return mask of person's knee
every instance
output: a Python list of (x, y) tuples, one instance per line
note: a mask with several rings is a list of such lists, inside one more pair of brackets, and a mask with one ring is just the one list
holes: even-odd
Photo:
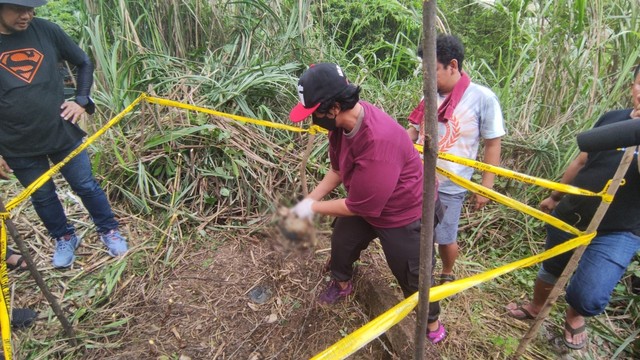
[(31, 197), (31, 201), (34, 206), (46, 206), (54, 203), (59, 202), (59, 199), (55, 189), (42, 188), (34, 192)]
[(593, 289), (575, 289), (567, 288), (566, 300), (569, 305), (579, 314), (586, 317), (596, 316), (604, 312), (609, 301), (609, 297), (604, 297)]
[(537, 275), (537, 278), (547, 284), (553, 285), (557, 282), (558, 276), (546, 270), (544, 263), (540, 268)]
[(72, 184), (70, 184), (75, 193), (82, 197), (83, 196), (91, 195), (97, 192), (102, 192), (102, 190), (97, 182), (93, 177), (89, 177), (76, 182)]

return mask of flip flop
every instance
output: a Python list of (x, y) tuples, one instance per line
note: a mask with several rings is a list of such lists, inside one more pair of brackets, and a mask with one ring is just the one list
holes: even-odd
[[(577, 328), (572, 328), (569, 324), (569, 323), (565, 321), (564, 328), (564, 329), (570, 333), (572, 337), (576, 335), (584, 333), (586, 330), (586, 323), (581, 326)], [(586, 344), (588, 340), (589, 339), (585, 337), (584, 341), (580, 343), (576, 344), (570, 342), (569, 343), (563, 333), (562, 339), (565, 345), (569, 348), (573, 350), (578, 350), (583, 348)]]
[(456, 280), (456, 278), (454, 274), (442, 274), (442, 272), (439, 276), (439, 285), (442, 285), (446, 283), (451, 282)]
[(6, 259), (7, 260), (12, 256), (14, 255), (18, 255), (19, 257), (15, 264), (10, 264), (7, 262), (6, 265), (8, 270), (11, 271), (15, 270), (19, 272), (28, 270), (28, 268), (26, 267), (22, 267), (23, 264), (26, 264), (24, 257), (19, 253), (14, 251), (9, 248), (7, 248)]
[[(438, 275), (438, 285), (443, 285), (447, 283), (452, 282), (456, 280), (456, 278), (454, 274), (444, 274), (442, 273)], [(454, 294), (450, 296), (449, 295), (448, 299), (452, 300), (457, 298), (459, 294)]]
[(36, 319), (38, 315), (38, 313), (30, 309), (26, 308), (14, 308), (12, 310), (11, 323), (11, 327), (17, 329), (27, 328), (27, 327), (31, 326)]
[[(527, 309), (522, 306), (524, 305), (519, 305), (514, 309), (507, 309), (508, 313), (508, 316), (520, 320), (532, 320), (536, 318), (536, 317), (531, 314)], [(514, 311), (518, 311), (522, 312), (523, 315), (516, 315), (512, 312)]]

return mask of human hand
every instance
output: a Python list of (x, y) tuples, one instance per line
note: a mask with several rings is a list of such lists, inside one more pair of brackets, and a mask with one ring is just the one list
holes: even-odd
[(475, 201), (474, 206), (474, 210), (476, 211), (481, 209), (486, 206), (486, 205), (489, 201), (489, 199), (478, 194), (474, 194)]
[(5, 179), (9, 179), (9, 174), (13, 173), (13, 171), (8, 165), (4, 159), (0, 155), (0, 178)]
[(305, 198), (294, 206), (291, 210), (298, 218), (312, 220), (314, 213), (312, 209), (312, 205), (316, 201), (310, 198)]
[(631, 119), (640, 118), (640, 92), (636, 95), (636, 99), (634, 99), (634, 103), (635, 105), (631, 112)]
[(77, 103), (72, 101), (65, 101), (61, 106), (61, 117), (70, 122), (74, 124), (79, 121), (81, 116), (86, 112), (84, 108)]
[(551, 213), (555, 208), (559, 202), (559, 200), (555, 200), (551, 197), (548, 197), (541, 202), (539, 208), (540, 206), (541, 211), (542, 211), (546, 213)]

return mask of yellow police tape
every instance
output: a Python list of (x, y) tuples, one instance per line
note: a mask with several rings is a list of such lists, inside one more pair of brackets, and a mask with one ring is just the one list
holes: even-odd
[(8, 360), (12, 360), (11, 335), (10, 312), (9, 290), (7, 268), (6, 258), (7, 250), (7, 237), (5, 223), (5, 219), (9, 218), (9, 212), (0, 213), (0, 259), (4, 260), (0, 262), (0, 325), (0, 329), (2, 340), (2, 344), (4, 355), (4, 359)]
[(581, 235), (585, 233), (551, 215), (506, 196), (495, 191), (473, 182), (441, 168), (437, 166), (437, 171), (444, 175), (453, 182), (463, 187), (490, 199), (525, 213), (554, 226), (555, 227), (569, 233), (576, 235)]
[(7, 240), (6, 235), (6, 225), (4, 220), (10, 217), (10, 210), (22, 202), (48, 181), (49, 181), (54, 174), (71, 159), (86, 148), (100, 136), (110, 128), (117, 123), (128, 113), (146, 96), (144, 94), (139, 97), (120, 113), (113, 118), (103, 127), (90, 137), (60, 162), (52, 167), (20, 193), (6, 205), (7, 213), (1, 214), (0, 229), (0, 259), (4, 260), (0, 262), (0, 285), (3, 287), (0, 295), (0, 325), (5, 359), (10, 360), (12, 352), (10, 343), (11, 333), (10, 320), (8, 316), (10, 308), (8, 297), (8, 282), (5, 257)]
[(48, 181), (49, 181), (54, 174), (70, 160), (79, 153), (83, 151), (92, 143), (109, 129), (116, 124), (127, 114), (141, 101), (147, 96), (142, 94), (120, 113), (113, 118), (104, 126), (82, 143), (79, 147), (75, 149), (66, 157), (61, 161), (53, 166), (46, 172), (27, 187), (6, 205), (7, 211), (11, 211), (16, 206), (29, 197), (34, 192)]
[[(418, 303), (418, 293), (416, 292), (389, 310), (313, 357), (311, 360), (344, 359), (358, 350), (385, 332), (408, 315)], [(486, 272), (431, 288), (429, 302), (435, 302), (512, 271), (518, 269), (530, 266), (573, 249), (579, 246), (586, 245), (595, 237), (596, 233), (590, 233), (575, 238), (537, 255), (522, 259)]]
[[(587, 234), (560, 220), (555, 217), (450, 172), (437, 166), (436, 170), (456, 184), (490, 199), (525, 213), (564, 231), (579, 236), (573, 240), (553, 248), (541, 254), (526, 258), (484, 273), (431, 288), (430, 293), (430, 301), (437, 301), (504, 274), (520, 268), (530, 266), (581, 245), (586, 245), (596, 234)], [(344, 359), (377, 337), (396, 324), (410, 313), (417, 304), (418, 294), (416, 293), (311, 359)], [(547, 188), (567, 193), (588, 196), (599, 196), (610, 203), (613, 197), (606, 194), (609, 182), (601, 193), (596, 193), (569, 185), (553, 182), (472, 160), (445, 153), (438, 153), (439, 158), (506, 177)], [(422, 153), (423, 147), (419, 145), (414, 146)]]
[(241, 116), (221, 112), (205, 108), (182, 103), (175, 101), (154, 97), (146, 97), (145, 100), (150, 103), (196, 111), (213, 115), (227, 118), (246, 123), (251, 123), (257, 125), (295, 132), (307, 132), (311, 134), (322, 133), (327, 133), (327, 130), (314, 125), (307, 129), (273, 122), (264, 120), (259, 120)]
[[(519, 181), (558, 191), (569, 194), (588, 196), (597, 196), (601, 197), (603, 201), (611, 203), (613, 196), (605, 193), (608, 188), (609, 182), (601, 192), (597, 193), (570, 185), (555, 182), (544, 179), (531, 176), (484, 163), (450, 154), (439, 152), (437, 157), (440, 159), (475, 168), (482, 171), (488, 171), (507, 178), (511, 178)], [(415, 144), (415, 148), (421, 153), (423, 152), (423, 146)]]
[[(450, 178), (456, 183), (493, 200), (517, 209), (570, 233), (582, 236), (541, 254), (527, 258), (485, 273), (432, 288), (430, 300), (436, 301), (518, 268), (532, 265), (547, 258), (571, 249), (570, 244), (583, 245), (578, 241), (582, 239), (587, 244), (595, 234), (583, 235), (582, 232), (551, 216), (470, 181), (438, 168), (439, 172)], [(36, 190), (52, 178), (54, 174), (72, 158), (85, 149), (101, 135), (116, 124), (142, 101), (149, 103), (195, 111), (261, 126), (301, 133), (306, 132), (312, 134), (328, 132), (314, 124), (308, 129), (235, 115), (165, 99), (149, 96), (143, 92), (139, 97), (66, 157), (31, 184), (7, 204), (6, 208), (8, 212), (31, 195)], [(417, 293), (416, 293), (376, 319), (313, 358), (343, 358), (354, 352), (404, 318), (417, 304)], [(495, 173), (502, 176), (566, 193), (590, 196), (601, 196), (606, 202), (612, 199), (604, 195), (606, 188), (599, 194), (568, 185), (553, 182), (467, 159), (439, 152), (440, 159), (454, 162), (481, 170)], [(0, 301), (0, 321), (5, 357), (9, 360), (11, 355), (10, 342), (10, 321), (8, 317), (9, 304), (6, 300), (8, 292), (6, 281), (0, 280), (4, 296)], [(2, 239), (0, 245), (6, 252), (6, 230), (3, 216), (1, 225)], [(0, 277), (6, 274), (6, 261), (0, 265)], [(554, 253), (555, 249), (567, 247), (567, 250)], [(350, 352), (342, 357), (345, 353), (343, 349), (349, 349)], [(419, 151), (422, 152), (422, 146), (416, 145)], [(345, 341), (350, 346), (345, 346)], [(6, 213), (6, 219), (10, 213)]]
[[(0, 254), (3, 260), (6, 253), (6, 227), (3, 219), (10, 217), (10, 211), (31, 195), (43, 185), (77, 154), (83, 151), (92, 143), (109, 129), (118, 123), (142, 101), (161, 105), (181, 108), (206, 113), (247, 123), (296, 132), (307, 132), (311, 134), (326, 133), (327, 131), (315, 125), (307, 129), (262, 120), (258, 120), (230, 114), (159, 98), (151, 97), (143, 93), (121, 112), (114, 117), (104, 126), (91, 136), (60, 162), (53, 166), (10, 201), (6, 205), (7, 212), (0, 222), (1, 239), (0, 244)], [(11, 360), (11, 346), (10, 342), (11, 336), (10, 320), (8, 316), (10, 307), (8, 300), (8, 281), (6, 267), (6, 261), (0, 261), (0, 284), (2, 292), (0, 296), (0, 330), (2, 338), (5, 359)]]

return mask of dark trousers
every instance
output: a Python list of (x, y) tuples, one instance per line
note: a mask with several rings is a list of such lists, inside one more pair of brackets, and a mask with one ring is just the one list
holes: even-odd
[[(370, 242), (379, 237), (388, 264), (402, 290), (405, 298), (418, 291), (419, 285), (420, 239), (421, 221), (417, 220), (407, 225), (396, 228), (380, 228), (373, 226), (359, 216), (351, 217), (340, 217), (335, 220), (331, 241), (331, 271), (333, 278), (339, 281), (347, 281), (351, 279), (353, 274), (353, 263), (359, 259), (361, 251), (367, 248)], [(435, 322), (438, 318), (440, 311), (439, 302), (432, 302), (429, 308), (429, 323)], [(431, 263), (435, 265), (435, 250)], [(433, 273), (430, 281), (434, 284)]]
[[(91, 163), (86, 150), (81, 152), (59, 170), (72, 189), (81, 199), (85, 207), (88, 211), (99, 232), (107, 232), (118, 227), (118, 223), (115, 219), (106, 195), (93, 176)], [(50, 234), (54, 239), (75, 232), (74, 226), (69, 222), (56, 192), (56, 187), (53, 181), (49, 180), (31, 195), (31, 200), (35, 209)], [(49, 162), (59, 163), (81, 143), (77, 145), (61, 151), (47, 155), (9, 158), (5, 156), (5, 161), (13, 170), (16, 177), (25, 188), (51, 168)]]

